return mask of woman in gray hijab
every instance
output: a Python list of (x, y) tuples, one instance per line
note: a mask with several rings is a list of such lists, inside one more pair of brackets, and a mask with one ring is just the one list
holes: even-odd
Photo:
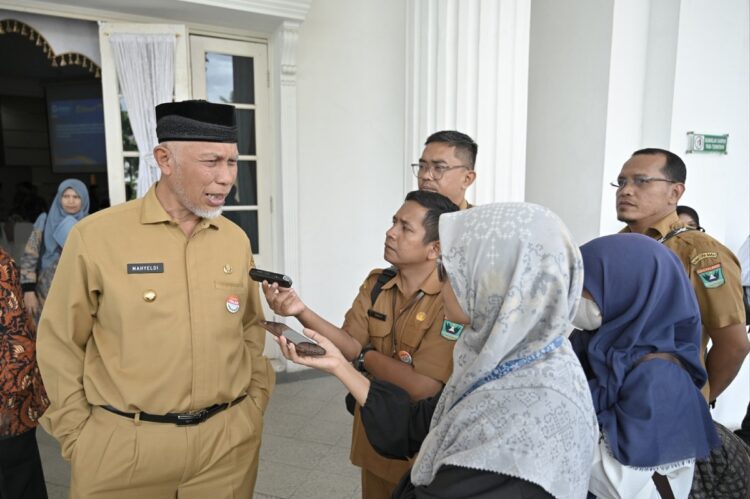
[(363, 406), (362, 416), (369, 440), (378, 451), (390, 457), (410, 458), (418, 453), (410, 474), (406, 475), (392, 497), (468, 498), (523, 497), (585, 498), (598, 431), (589, 388), (580, 365), (566, 337), (581, 296), (583, 271), (580, 253), (563, 223), (548, 209), (528, 203), (500, 203), (444, 215), (440, 218), (441, 267), (444, 278), (443, 298), (448, 321), (468, 324), (454, 348), (454, 370), (440, 396), (413, 404), (398, 387), (359, 375), (328, 340), (310, 330), (305, 331), (328, 351), (324, 357), (301, 357), (283, 341), (279, 343), (285, 356), (296, 362), (327, 371), (337, 376)]

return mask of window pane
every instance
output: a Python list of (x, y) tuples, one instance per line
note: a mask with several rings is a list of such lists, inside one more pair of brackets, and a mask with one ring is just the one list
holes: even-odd
[(253, 59), (249, 57), (232, 56), (224, 54), (205, 52), (206, 88), (207, 100), (211, 102), (226, 103), (254, 104), (254, 76)]
[(250, 110), (236, 109), (236, 113), (238, 129), (238, 150), (240, 155), (256, 155), (255, 116), (255, 110)]
[(137, 194), (138, 158), (124, 158), (124, 177), (125, 185), (126, 201), (129, 200), (135, 199)]
[(137, 151), (137, 146), (130, 122), (124, 98), (121, 94), (119, 97), (121, 115), (122, 137), (123, 151)]
[(238, 161), (238, 173), (236, 182), (226, 200), (226, 206), (249, 205), (257, 205), (257, 166), (255, 161)]
[(258, 232), (258, 212), (254, 210), (252, 211), (223, 211), (224, 216), (238, 225), (244, 230), (250, 239), (253, 251), (254, 254), (258, 254), (259, 243)]

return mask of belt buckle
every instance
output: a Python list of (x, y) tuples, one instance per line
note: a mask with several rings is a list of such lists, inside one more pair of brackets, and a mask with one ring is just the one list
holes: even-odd
[(177, 415), (177, 426), (185, 426), (196, 425), (201, 423), (205, 421), (208, 413), (207, 409), (201, 409), (193, 412), (180, 414)]

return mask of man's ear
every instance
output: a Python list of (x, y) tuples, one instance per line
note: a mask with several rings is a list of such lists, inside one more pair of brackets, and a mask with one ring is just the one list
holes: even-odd
[(440, 242), (438, 241), (434, 241), (430, 243), (429, 242), (428, 256), (427, 254), (428, 259), (433, 261), (437, 259), (440, 255), (441, 252), (440, 247)]
[(164, 144), (159, 144), (154, 148), (153, 153), (154, 158), (161, 171), (161, 175), (167, 176), (172, 175), (174, 168), (174, 156), (172, 151)]
[(466, 174), (464, 176), (463, 183), (462, 185), (463, 189), (467, 189), (472, 185), (476, 178), (476, 172), (473, 170), (467, 170)]
[(686, 188), (684, 183), (677, 183), (675, 184), (671, 184), (671, 188), (669, 194), (669, 201), (671, 205), (677, 205), (680, 199), (684, 193)]

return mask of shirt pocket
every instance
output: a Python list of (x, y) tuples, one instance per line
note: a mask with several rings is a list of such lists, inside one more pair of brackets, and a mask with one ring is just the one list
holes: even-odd
[(408, 320), (398, 336), (399, 342), (399, 350), (405, 350), (411, 354), (412, 354), (417, 350), (437, 318), (428, 319), (432, 318), (428, 315), (426, 320), (420, 321), (416, 320), (416, 314), (406, 319)]
[(368, 323), (369, 343), (378, 351), (387, 355), (391, 355), (393, 349), (391, 335), (391, 317), (388, 315), (385, 321), (380, 320), (372, 317), (368, 317)]
[(233, 290), (241, 293), (245, 285), (241, 282), (228, 281), (218, 280), (214, 280), (214, 288), (221, 290), (228, 290), (232, 291)]

